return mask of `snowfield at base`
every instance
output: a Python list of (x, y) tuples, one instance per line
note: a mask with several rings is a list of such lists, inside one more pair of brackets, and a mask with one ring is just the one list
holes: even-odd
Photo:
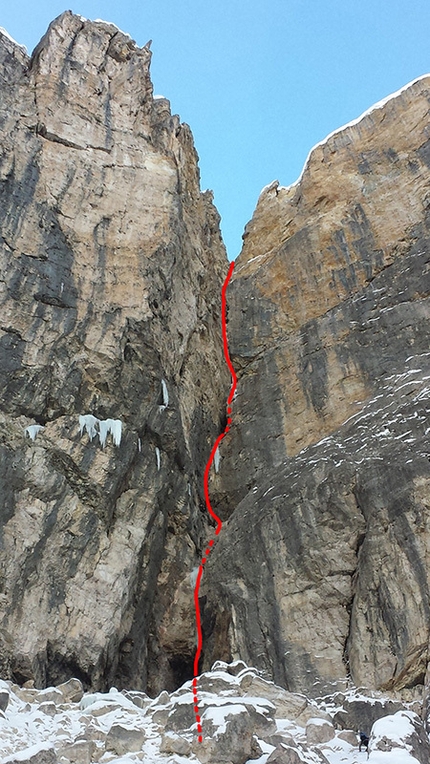
[[(277, 710), (277, 698), (284, 702), (306, 703), (307, 715), (314, 726), (327, 725), (324, 714), (334, 715), (346, 701), (365, 701), (369, 708), (384, 697), (379, 693), (366, 694), (352, 689), (313, 701), (278, 687), (257, 671), (237, 661), (229, 664), (218, 661), (212, 670), (198, 677), (199, 703), (204, 737), (203, 744), (196, 743), (196, 725), (194, 719), (192, 682), (188, 681), (173, 693), (162, 692), (157, 698), (151, 699), (142, 692), (120, 691), (114, 688), (107, 692), (79, 693), (83, 696), (78, 702), (67, 702), (67, 691), (53, 688), (42, 690), (26, 689), (0, 679), (0, 692), (8, 691), (9, 702), (4, 712), (0, 712), (0, 764), (8, 764), (12, 761), (28, 764), (31, 758), (48, 750), (58, 764), (100, 762), (108, 764), (200, 764), (195, 752), (207, 741), (216, 750), (208, 753), (207, 764), (218, 764), (218, 746), (224, 746), (223, 737), (235, 723), (248, 724), (252, 734), (255, 724), (260, 728), (253, 735), (262, 753), (258, 758), (248, 760), (247, 764), (265, 764), (280, 740), (287, 751), (292, 748), (303, 764), (321, 764), (321, 753), (330, 764), (417, 764), (417, 759), (413, 757), (409, 743), (420, 721), (418, 716), (407, 708), (377, 721), (372, 728), (369, 760), (365, 751), (359, 752), (358, 745), (352, 745), (339, 736), (343, 732), (336, 730), (332, 739), (325, 743), (311, 744), (306, 737), (306, 721), (300, 721), (300, 717), (284, 718)], [(114, 725), (123, 727), (123, 735), (143, 730), (145, 737), (139, 751), (116, 754), (109, 742), (109, 733)], [(167, 732), (170, 739), (183, 745), (189, 753), (160, 752)], [(375, 747), (380, 740), (388, 740), (393, 750), (378, 751)], [(87, 740), (93, 748), (90, 761), (81, 744)], [(69, 748), (79, 742), (78, 751)], [(255, 694), (255, 688), (268, 696)], [(79, 681), (73, 680), (74, 692)]]

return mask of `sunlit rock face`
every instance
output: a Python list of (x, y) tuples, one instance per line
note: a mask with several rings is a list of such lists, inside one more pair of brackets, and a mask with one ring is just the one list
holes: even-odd
[[(110, 684), (135, 686), (156, 693), (160, 687), (174, 687), (190, 675), (195, 636), (190, 570), (197, 564), (208, 533), (201, 476), (213, 441), (222, 426), (228, 376), (223, 360), (220, 329), (220, 291), (228, 266), (210, 193), (200, 193), (197, 157), (189, 127), (170, 114), (168, 100), (152, 98), (149, 46), (141, 48), (111, 24), (87, 21), (67, 11), (53, 22), (31, 58), (11, 40), (0, 34), (0, 241), (1, 275), (0, 289), (1, 571), (0, 614), (3, 676), (8, 673), (18, 681), (34, 678), (38, 686), (76, 676), (96, 689)], [(80, 435), (79, 416), (94, 417), (94, 433), (84, 425)]]
[(269, 671), (285, 687), (319, 693), (350, 673), (357, 684), (392, 689), (422, 684), (428, 658), (430, 619), (428, 550), (430, 542), (429, 386), (430, 128), (430, 77), (424, 77), (326, 140), (312, 151), (299, 182), (287, 189), (274, 182), (262, 191), (254, 216), (245, 231), (244, 243), (228, 293), (230, 350), (239, 378), (233, 413), (235, 427), (221, 445), (221, 469), (214, 481), (214, 501), (229, 521), (207, 568), (205, 617), (207, 660), (241, 657)]

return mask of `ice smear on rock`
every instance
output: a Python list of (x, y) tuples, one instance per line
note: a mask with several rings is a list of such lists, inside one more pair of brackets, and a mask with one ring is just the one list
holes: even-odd
[(169, 403), (169, 396), (166, 382), (163, 378), (161, 381), (163, 404), (164, 407), (167, 408)]
[(215, 473), (217, 473), (219, 472), (220, 460), (220, 455), (219, 446), (218, 446), (215, 452), (214, 457), (214, 465)]

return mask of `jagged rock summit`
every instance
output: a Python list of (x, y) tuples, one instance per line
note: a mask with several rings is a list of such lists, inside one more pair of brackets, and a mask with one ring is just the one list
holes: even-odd
[(171, 113), (167, 99), (154, 99), (149, 71), (151, 53), (110, 24), (88, 21), (67, 11), (53, 22), (31, 57), (5, 35), (0, 35), (0, 257), (1, 261), (0, 324), (0, 481), (0, 604), (1, 674), (21, 682), (32, 679), (39, 687), (77, 675), (86, 685), (100, 690), (110, 683), (156, 692), (163, 687), (173, 688), (190, 675), (195, 643), (194, 613), (190, 575), (209, 534), (201, 476), (213, 442), (222, 425), (228, 377), (223, 361), (220, 328), (220, 293), (228, 262), (219, 232), (219, 219), (209, 192), (200, 192), (198, 164), (190, 129)]

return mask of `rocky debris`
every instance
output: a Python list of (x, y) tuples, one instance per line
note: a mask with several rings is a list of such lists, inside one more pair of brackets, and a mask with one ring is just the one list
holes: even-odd
[(58, 764), (58, 760), (54, 748), (49, 745), (41, 744), (43, 745), (35, 745), (24, 749), (12, 756), (2, 759), (1, 764)]
[[(60, 700), (52, 688), (48, 688), (57, 699), (52, 701), (43, 700), (47, 692), (35, 690), (29, 703), (19, 696), (23, 690), (7, 682), (10, 700), (0, 719), (0, 764), (95, 764), (100, 761), (115, 764), (135, 764), (140, 761), (155, 764), (222, 764), (300, 764), (358, 764), (358, 728), (336, 731), (334, 719), (341, 709), (356, 699), (372, 708), (376, 701), (371, 692), (351, 688), (345, 693), (317, 699), (306, 699), (305, 711), (313, 715), (303, 722), (297, 714), (300, 706), (291, 702), (291, 715), (280, 711), (271, 700), (287, 692), (261, 676), (260, 672), (243, 664), (217, 662), (212, 670), (201, 675), (198, 680), (199, 711), (203, 729), (203, 743), (198, 741), (191, 682), (187, 682), (173, 693), (164, 692), (140, 707), (130, 699), (134, 691), (120, 692), (113, 687), (108, 693), (85, 693), (80, 702)], [(428, 743), (423, 723), (409, 708), (411, 704), (404, 704), (401, 711), (375, 722), (370, 739), (374, 758), (397, 747), (405, 756), (408, 752), (424, 764)], [(47, 702), (55, 707), (55, 715), (43, 713)], [(378, 701), (385, 709), (389, 710), (389, 698), (381, 696)], [(68, 684), (69, 689), (78, 685), (72, 679)], [(416, 753), (420, 749), (421, 760)]]
[(95, 742), (91, 740), (78, 740), (72, 744), (60, 749), (58, 753), (60, 764), (68, 763), (66, 764), (91, 764), (99, 759), (100, 753), (97, 749)]
[(1, 529), (0, 674), (22, 684), (32, 679), (37, 687), (60, 683), (75, 674), (87, 689), (102, 690), (112, 685), (157, 693), (163, 688), (174, 689), (192, 674), (195, 634), (190, 570), (199, 562), (211, 531), (203, 497), (203, 471), (213, 443), (223, 426), (229, 377), (222, 352), (220, 291), (228, 265), (210, 192), (200, 192), (198, 163), (190, 128), (170, 112), (169, 101), (154, 99), (149, 71), (151, 54), (111, 24), (86, 20), (68, 11), (54, 20), (31, 57), (0, 31), (0, 269), (2, 275), (0, 301), (0, 478), (3, 489), (0, 511)]

